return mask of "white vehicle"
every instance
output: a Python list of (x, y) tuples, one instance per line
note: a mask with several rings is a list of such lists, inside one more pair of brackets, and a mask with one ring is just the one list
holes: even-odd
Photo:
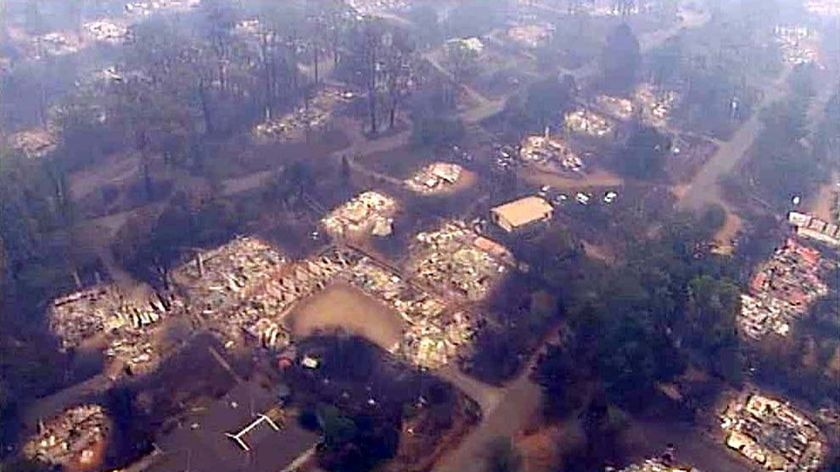
[(583, 205), (588, 205), (590, 201), (590, 196), (585, 194), (581, 192), (578, 192), (575, 197), (575, 200), (579, 203)]
[(618, 195), (616, 192), (612, 191), (608, 191), (604, 196), (603, 200), (605, 204), (610, 204), (614, 202)]
[(554, 205), (561, 205), (567, 201), (568, 200), (568, 196), (564, 194), (559, 194), (554, 197), (553, 201)]

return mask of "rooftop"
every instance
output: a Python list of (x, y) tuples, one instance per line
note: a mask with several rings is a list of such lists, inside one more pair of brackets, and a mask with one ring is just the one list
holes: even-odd
[[(180, 472), (187, 469), (196, 472), (274, 472), (282, 470), (317, 444), (319, 436), (315, 433), (302, 429), (294, 418), (285, 419), (275, 403), (275, 394), (253, 383), (244, 383), (237, 386), (213, 404), (205, 411), (180, 423), (182, 427), (177, 427), (159, 439), (157, 445), (162, 452), (157, 460), (145, 470), (149, 472)], [(240, 441), (235, 440), (233, 436), (239, 437)]]
[(553, 212), (553, 208), (545, 199), (535, 196), (530, 196), (501, 205), (492, 209), (493, 214), (507, 221), (514, 227), (520, 227), (547, 218)]

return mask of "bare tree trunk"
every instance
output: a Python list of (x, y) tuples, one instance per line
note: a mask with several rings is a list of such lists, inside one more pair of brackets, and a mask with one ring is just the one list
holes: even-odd
[(375, 102), (376, 102), (375, 90), (369, 90), (369, 101), (368, 99), (369, 107), (369, 114), (371, 125), (371, 133), (376, 135), (377, 131), (376, 106)]
[(395, 121), (398, 105), (398, 98), (393, 96), (389, 113), (389, 126), (392, 130), (395, 126)]
[(264, 34), (261, 46), (263, 58), (264, 72), (265, 100), (264, 105), (265, 119), (270, 121), (272, 114), (273, 91), (272, 76), (273, 60), (270, 53), (271, 49), (268, 36)]
[(198, 88), (199, 98), (205, 125), (205, 132), (208, 134), (213, 134), (214, 130), (209, 103), (209, 97), (208, 97), (205, 83), (203, 79), (200, 79)]
[(320, 49), (316, 44), (313, 49), (314, 69), (314, 76), (315, 84), (318, 85), (319, 81), (319, 49)]
[(367, 86), (369, 110), (371, 125), (371, 133), (377, 134), (376, 105), (376, 85), (377, 63), (377, 37), (372, 35), (367, 38), (367, 57), (368, 63), (366, 64), (367, 68)]

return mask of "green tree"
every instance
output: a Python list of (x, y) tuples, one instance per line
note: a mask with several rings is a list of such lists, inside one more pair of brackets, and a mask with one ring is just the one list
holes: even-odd
[(688, 301), (683, 329), (687, 340), (701, 355), (712, 372), (728, 380), (736, 382), (740, 380), (743, 365), (739, 351), (739, 339), (737, 334), (736, 319), (740, 310), (740, 291), (734, 282), (724, 279), (716, 279), (708, 275), (702, 275), (691, 280), (688, 287)]
[(492, 441), (488, 446), (485, 472), (518, 472), (522, 467), (523, 461), (522, 456), (513, 443), (509, 438), (499, 437)]
[(602, 53), (601, 64), (605, 89), (611, 93), (625, 93), (631, 90), (635, 85), (641, 61), (641, 54), (639, 42), (632, 30), (625, 22), (611, 32)]
[(550, 78), (533, 84), (528, 88), (524, 104), (525, 110), (530, 122), (537, 125), (540, 129), (549, 126), (568, 111), (573, 103), (576, 85), (574, 79), (570, 76), (566, 76), (561, 80)]
[(534, 373), (534, 379), (541, 387), (543, 392), (545, 414), (550, 417), (564, 417), (583, 406), (587, 393), (585, 363), (574, 357), (576, 353), (572, 352), (567, 346), (550, 345), (539, 361)]
[(414, 146), (421, 147), (427, 147), (444, 146), (454, 144), (458, 142), (462, 139), (465, 132), (464, 125), (459, 119), (450, 117), (435, 115), (424, 115), (412, 118), (412, 128), (411, 141)]
[(619, 156), (618, 169), (623, 175), (640, 179), (651, 179), (661, 176), (664, 170), (665, 160), (671, 146), (671, 139), (652, 127), (639, 126), (633, 132)]
[(357, 434), (357, 429), (355, 424), (352, 419), (342, 414), (339, 409), (331, 405), (320, 405), (317, 411), (318, 420), (324, 435), (324, 443), (326, 448), (333, 450), (338, 449), (353, 439)]

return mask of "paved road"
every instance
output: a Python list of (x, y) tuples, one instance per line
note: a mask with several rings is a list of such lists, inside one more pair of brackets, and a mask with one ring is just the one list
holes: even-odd
[[(542, 394), (540, 388), (530, 380), (530, 375), (540, 356), (549, 342), (545, 342), (533, 357), (521, 374), (515, 380), (500, 388), (494, 387), (477, 382), (463, 383), (459, 378), (462, 374), (449, 378), (445, 372), (441, 375), (449, 380), (481, 405), (483, 416), (481, 423), (464, 438), (458, 447), (443, 457), (435, 467), (434, 472), (481, 472), (485, 470), (485, 461), (488, 444), (497, 437), (513, 437), (522, 431), (531, 419), (538, 414), (542, 404)], [(668, 30), (668, 34), (662, 34), (642, 39), (642, 45), (645, 50), (655, 47), (687, 28), (693, 28), (704, 25), (709, 19), (707, 15), (698, 15), (684, 19), (683, 23)], [(598, 68), (590, 65), (583, 68), (575, 76), (581, 78), (591, 78)], [(552, 333), (546, 340), (556, 340), (556, 333)], [(493, 111), (489, 107), (481, 113)]]
[(443, 372), (441, 376), (451, 381), (463, 391), (481, 404), (483, 417), (481, 423), (464, 438), (457, 448), (451, 451), (440, 460), (433, 471), (438, 472), (484, 472), (485, 468), (485, 456), (490, 442), (499, 437), (513, 437), (520, 433), (539, 412), (542, 404), (542, 393), (540, 387), (530, 380), (530, 376), (540, 357), (550, 342), (557, 339), (559, 331), (555, 330), (547, 335), (542, 346), (532, 357), (518, 377), (503, 387), (494, 387), (480, 383), (459, 372), (454, 378)]
[(499, 400), (493, 408), (487, 411), (483, 411), (484, 416), (480, 425), (464, 438), (458, 447), (443, 457), (435, 468), (433, 472), (484, 472), (485, 468), (485, 456), (490, 442), (498, 437), (513, 437), (525, 428), (527, 424), (538, 412), (542, 402), (540, 388), (529, 380), (530, 369), (527, 369), (522, 375), (499, 392)]
[(746, 155), (762, 128), (761, 115), (771, 104), (783, 98), (787, 93), (786, 83), (791, 71), (787, 69), (771, 86), (766, 89), (766, 93), (760, 104), (753, 112), (751, 117), (739, 127), (731, 139), (720, 143), (717, 151), (709, 159), (688, 185), (686, 190), (678, 204), (681, 209), (696, 210), (711, 204), (722, 204), (723, 200), (721, 192), (720, 179), (731, 172)]
[(476, 379), (465, 374), (454, 364), (450, 364), (445, 367), (434, 372), (435, 375), (451, 383), (473, 400), (477, 402), (481, 408), (482, 412), (487, 412), (494, 411), (503, 398), (505, 390), (501, 388), (486, 384)]
[[(782, 75), (765, 89), (766, 93), (761, 103), (756, 109), (750, 119), (741, 126), (730, 140), (718, 143), (719, 148), (692, 180), (678, 204), (681, 209), (697, 210), (711, 204), (724, 204), (719, 181), (731, 172), (748, 154), (750, 148), (762, 129), (761, 115), (764, 110), (783, 99), (788, 93), (787, 81), (793, 70), (788, 67)], [(807, 115), (809, 132), (814, 132), (824, 113), (825, 106), (832, 96), (833, 81), (818, 81), (818, 90), (810, 105)]]

